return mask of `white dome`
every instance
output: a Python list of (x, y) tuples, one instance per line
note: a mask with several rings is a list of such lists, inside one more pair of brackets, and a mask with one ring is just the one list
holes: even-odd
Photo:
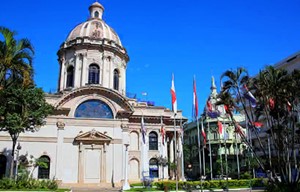
[(106, 39), (110, 41), (113, 41), (120, 46), (122, 46), (121, 42), (118, 36), (114, 30), (105, 23), (102, 19), (102, 15), (104, 11), (103, 7), (100, 3), (96, 2), (89, 7), (90, 15), (90, 17), (87, 21), (82, 23), (78, 25), (70, 32), (66, 41), (70, 41), (80, 37), (89, 37), (90, 39), (101, 40)]

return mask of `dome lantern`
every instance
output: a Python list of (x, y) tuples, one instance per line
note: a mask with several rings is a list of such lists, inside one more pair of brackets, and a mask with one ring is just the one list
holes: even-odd
[(102, 19), (103, 11), (104, 13), (104, 7), (98, 2), (93, 3), (89, 8), (90, 14), (90, 19)]

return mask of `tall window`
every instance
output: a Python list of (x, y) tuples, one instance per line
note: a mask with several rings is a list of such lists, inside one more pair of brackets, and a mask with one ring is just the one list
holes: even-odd
[(153, 158), (151, 160), (150, 158), (149, 165), (149, 169), (150, 177), (154, 178), (158, 178), (159, 174), (158, 173), (158, 163), (157, 159)]
[(73, 87), (74, 85), (74, 68), (73, 66), (69, 66), (67, 70), (67, 76), (66, 87)]
[(88, 83), (91, 84), (99, 84), (100, 73), (99, 66), (95, 64), (91, 64), (89, 67), (89, 72)]
[(39, 166), (38, 169), (38, 178), (41, 179), (49, 179), (50, 171), (50, 158), (48, 156), (44, 155), (40, 157), (39, 160), (39, 161), (44, 162), (43, 165), (44, 166)]
[(157, 133), (153, 132), (150, 132), (149, 137), (149, 150), (158, 150), (158, 138)]
[(119, 90), (119, 72), (116, 68), (114, 71), (114, 82), (113, 87), (115, 90)]

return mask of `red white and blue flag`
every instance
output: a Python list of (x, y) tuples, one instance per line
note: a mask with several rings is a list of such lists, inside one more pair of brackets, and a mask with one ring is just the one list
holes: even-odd
[(146, 129), (145, 127), (144, 120), (143, 116), (142, 115), (141, 122), (141, 130), (143, 143), (145, 144)]
[(206, 145), (206, 139), (207, 141), (206, 135), (203, 124), (203, 123), (202, 121), (201, 133), (203, 138), (204, 146)]
[(263, 123), (257, 122), (253, 122), (253, 126), (256, 128), (260, 129), (263, 125)]
[(249, 90), (245, 84), (242, 89), (244, 98), (247, 98), (245, 99), (249, 100), (250, 103), (253, 108), (257, 107), (256, 106), (257, 101), (255, 97), (253, 95)]
[(246, 136), (240, 125), (237, 123), (236, 122), (235, 131), (235, 132), (239, 134), (242, 138), (245, 138)]
[(213, 108), (212, 110), (212, 105), (210, 99), (209, 97), (206, 103), (206, 108), (207, 112), (212, 112)]
[(223, 126), (221, 122), (219, 120), (217, 124), (218, 124), (218, 132), (220, 136), (221, 139), (223, 136)]
[(172, 109), (175, 115), (177, 114), (177, 101), (175, 89), (174, 80), (174, 76), (172, 73), (172, 81), (171, 90), (172, 104)]
[(162, 138), (162, 143), (164, 146), (165, 140), (165, 129), (163, 123), (162, 116), (161, 118), (161, 130), (160, 130)]

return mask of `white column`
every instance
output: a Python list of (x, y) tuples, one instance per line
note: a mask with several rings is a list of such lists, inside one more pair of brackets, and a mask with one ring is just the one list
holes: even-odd
[(108, 81), (107, 77), (108, 73), (108, 64), (107, 59), (104, 55), (102, 58), (102, 71), (101, 82), (103, 87), (108, 87)]
[[(169, 160), (168, 156), (167, 143), (166, 141), (165, 143), (163, 157), (167, 158), (167, 160)], [(168, 165), (163, 168), (164, 174), (164, 178), (169, 178), (168, 171)]]
[(173, 138), (170, 142), (169, 148), (170, 156), (169, 158), (171, 163), (175, 162), (174, 161), (174, 141)]
[(124, 183), (122, 189), (125, 190), (129, 190), (130, 188), (128, 181), (128, 146), (130, 145), (126, 144), (125, 145), (125, 176)]
[(122, 66), (122, 71), (120, 81), (120, 85), (121, 87), (120, 88), (121, 94), (126, 95), (126, 69), (124, 64), (124, 69)]
[(65, 60), (63, 59), (62, 58), (60, 62), (61, 62), (60, 80), (60, 91), (62, 91), (65, 87), (66, 86), (65, 83), (64, 79), (65, 81), (64, 75), (65, 77)]
[(57, 127), (57, 136), (56, 151), (55, 174), (56, 179), (58, 180), (62, 180), (63, 171), (63, 140), (64, 136), (63, 133), (65, 125), (64, 122), (60, 121), (59, 121), (56, 123)]
[(106, 75), (107, 75), (109, 80), (108, 87), (109, 88), (113, 89), (113, 79), (114, 75), (113, 77), (114, 66), (112, 61), (111, 63), (111, 59), (113, 58), (109, 57), (108, 62), (108, 66), (109, 70)]
[(87, 53), (83, 53), (82, 58), (82, 67), (81, 71), (82, 70), (81, 85), (81, 86), (85, 86), (88, 82), (87, 78), (88, 76), (88, 70), (87, 57)]
[(80, 87), (80, 81), (81, 77), (80, 66), (81, 65), (80, 60), (80, 54), (78, 53), (76, 53), (74, 57), (75, 57), (75, 61), (74, 76), (74, 88), (76, 88)]
[(181, 171), (180, 169), (181, 174), (180, 179), (184, 181), (185, 180), (184, 173), (184, 161), (183, 157), (184, 159), (183, 152), (182, 139), (183, 138), (179, 137), (178, 148), (179, 146), (179, 157), (180, 165)]

